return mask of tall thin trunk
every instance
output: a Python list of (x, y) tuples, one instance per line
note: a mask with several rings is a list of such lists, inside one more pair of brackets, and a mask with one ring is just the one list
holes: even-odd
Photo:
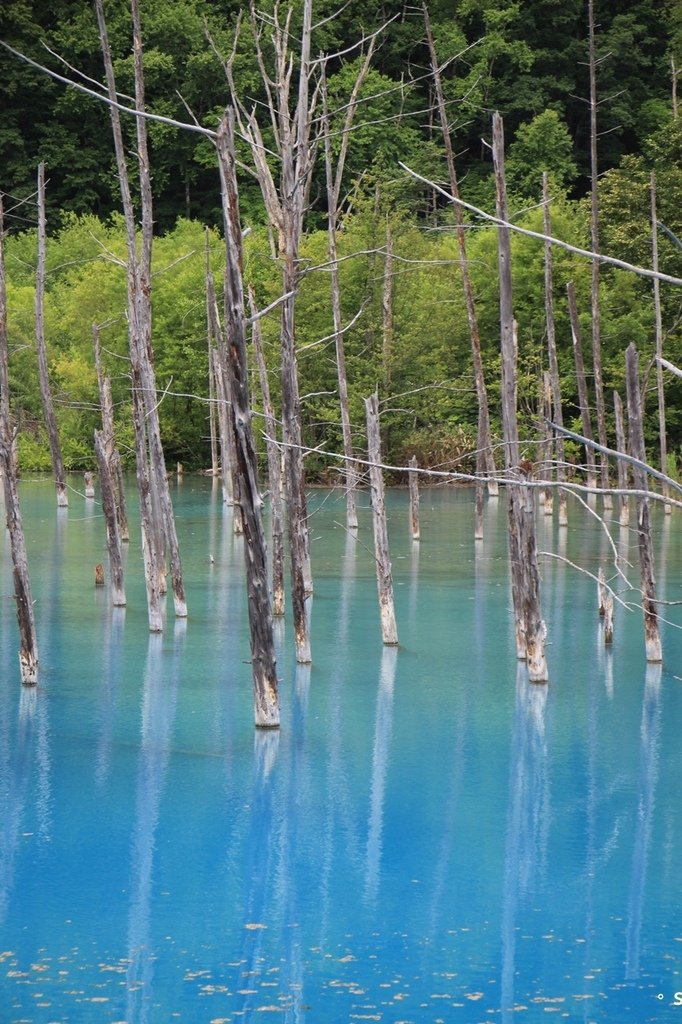
[[(589, 440), (593, 438), (582, 347), (582, 341), (574, 286), (573, 282), (569, 282), (567, 286), (568, 301), (577, 384), (583, 435)], [(593, 449), (588, 444), (585, 448), (585, 454), (587, 470), (587, 485), (592, 488), (596, 488), (596, 463)]]
[[(209, 424), (211, 463), (211, 473), (212, 477), (218, 476), (219, 470), (218, 447), (216, 413), (215, 377), (212, 354), (214, 347), (214, 333), (212, 329), (211, 303), (209, 298), (207, 285), (206, 292), (207, 340), (208, 362), (209, 406)], [(210, 273), (209, 238), (209, 228), (205, 227), (205, 253), (206, 275), (207, 283)]]
[[(510, 484), (508, 489), (509, 545), (518, 655), (527, 660), (529, 681), (546, 683), (548, 675), (544, 651), (545, 629), (540, 606), (540, 589), (535, 530), (534, 491), (522, 482), (526, 471), (521, 463), (517, 416), (517, 356), (513, 313), (510, 233), (508, 227), (498, 226), (498, 250), (500, 305), (500, 327), (502, 366), (502, 414), (506, 469), (509, 477), (520, 482)], [(495, 171), (497, 218), (508, 221), (504, 159), (504, 136), (502, 119), (498, 112), (493, 117), (493, 155)]]
[[(563, 414), (556, 340), (553, 291), (554, 287), (553, 276), (553, 257), (551, 243), (546, 241), (544, 255), (545, 312), (548, 356), (552, 404), (552, 417), (557, 426), (563, 427)], [(565, 479), (565, 448), (563, 436), (557, 432), (554, 444), (556, 460), (556, 468), (555, 472), (557, 483), (561, 484)], [(547, 172), (542, 173), (543, 223), (545, 236), (551, 236), (551, 216)], [(559, 509), (558, 518), (559, 526), (567, 526), (567, 498), (565, 489), (559, 487)]]
[(118, 528), (119, 538), (122, 543), (129, 543), (129, 529), (123, 475), (120, 454), (115, 446), (114, 429), (114, 415), (110, 378), (104, 375), (102, 364), (99, 337), (99, 328), (93, 323), (93, 344), (95, 363), (97, 375), (102, 419), (102, 427), (111, 477)]
[(222, 330), (212, 275), (208, 274), (206, 285), (213, 332), (217, 349), (214, 356), (213, 365), (218, 400), (221, 456), (221, 474), (223, 486), (223, 501), (233, 505), (233, 532), (238, 535), (243, 534), (243, 520), (238, 498), (236, 479), (236, 439), (231, 405), (232, 384), (231, 380), (232, 368), (228, 355), (229, 339), (227, 334), (230, 315), (228, 307), (228, 296), (224, 286), (223, 293), (224, 317)]
[[(589, 72), (590, 94), (590, 155), (591, 177), (591, 244), (593, 253), (599, 253), (598, 167), (597, 140), (597, 105), (594, 0), (588, 0)], [(599, 444), (605, 447), (608, 442), (606, 426), (601, 347), (601, 326), (599, 288), (600, 268), (599, 260), (595, 258), (592, 261), (591, 298), (592, 340), (595, 396), (598, 436)], [(609, 510), (612, 505), (611, 495), (608, 493), (609, 483), (608, 457), (602, 452), (600, 456), (600, 474), (604, 508)]]
[(257, 478), (257, 462), (252, 433), (252, 416), (249, 397), (242, 271), (242, 240), (234, 149), (233, 113), (229, 110), (220, 125), (217, 139), (226, 250), (225, 289), (226, 331), (229, 342), (227, 352), (230, 363), (231, 409), (236, 445), (237, 490), (244, 523), (244, 545), (251, 644), (255, 725), (260, 728), (278, 728), (280, 721), (272, 615), (268, 591), (266, 547), (262, 521), (262, 501)]
[(385, 645), (398, 645), (398, 637), (394, 606), (393, 585), (385, 505), (383, 474), (380, 463), (381, 459), (378, 398), (376, 393), (365, 399), (370, 487), (374, 530), (376, 570), (382, 640)]
[(19, 656), (21, 683), (26, 686), (33, 686), (37, 683), (38, 671), (38, 646), (26, 548), (17, 484), (16, 454), (11, 419), (9, 387), (6, 287), (4, 252), (4, 209), (0, 192), (0, 474), (3, 484), (6, 519), (13, 565), (13, 579), (20, 647)]
[[(156, 385), (151, 344), (151, 259), (153, 228), (152, 199), (145, 118), (137, 117), (138, 170), (140, 183), (142, 234), (140, 252), (138, 256), (136, 220), (131, 196), (127, 166), (118, 110), (111, 105), (110, 112), (126, 231), (128, 274), (128, 313), (138, 489), (140, 497), (140, 512), (150, 626), (151, 631), (162, 630), (160, 595), (164, 585), (164, 552), (169, 551), (176, 617), (184, 617), (187, 613), (181, 565), (159, 428)], [(136, 108), (144, 111), (144, 87), (142, 69), (142, 50), (138, 0), (132, 0)], [(117, 92), (102, 0), (95, 0), (95, 4), (109, 98), (116, 102)]]
[[(622, 401), (618, 393), (614, 391), (614, 404), (616, 439), (617, 450), (624, 453), (628, 453), (628, 444), (623, 411)], [(627, 527), (629, 523), (629, 504), (627, 494), (621, 494), (619, 504), (619, 520), (620, 526)], [(622, 492), (628, 488), (628, 470), (625, 462), (618, 460), (618, 487)]]
[[(653, 286), (655, 325), (656, 372), (658, 407), (659, 439), (661, 472), (667, 474), (668, 470), (665, 399), (664, 381), (662, 359), (663, 355), (663, 334), (660, 289), (660, 281), (654, 277)], [(650, 177), (651, 209), (652, 248), (652, 269), (657, 273), (659, 269), (656, 186), (656, 176), (653, 170)], [(662, 484), (662, 494), (667, 497), (668, 493), (668, 485)], [(673, 510), (667, 502), (664, 507), (667, 514)]]
[(94, 443), (100, 478), (100, 485), (102, 504), (105, 522), (112, 588), (112, 605), (117, 606), (125, 606), (126, 602), (123, 567), (114, 488), (108, 456), (106, 436), (103, 431), (94, 430)]
[(38, 169), (37, 201), (38, 207), (38, 251), (35, 300), (35, 329), (40, 388), (43, 411), (50, 449), (53, 472), (57, 496), (58, 507), (68, 507), (68, 498), (62, 454), (51, 389), (49, 381), (44, 326), (44, 310), (46, 251), (45, 173), (45, 165), (41, 162)]
[[(272, 578), (273, 614), (278, 617), (284, 614), (285, 604), (284, 575), (284, 549), (281, 459), (280, 449), (277, 440), (277, 424), (271, 399), (267, 368), (263, 350), (260, 322), (254, 319), (252, 334), (262, 396), (265, 425), (271, 512), (272, 538), (271, 574)], [(249, 298), (252, 315), (256, 313), (255, 294), (249, 285)]]
[[(646, 657), (647, 662), (662, 662), (662, 654), (655, 581), (654, 560), (649, 511), (649, 499), (640, 495), (637, 499), (637, 528), (640, 558), (641, 593), (644, 622)], [(634, 344), (630, 343), (626, 352), (626, 377), (630, 454), (642, 462), (646, 462), (638, 357)], [(641, 492), (648, 491), (647, 474), (641, 467), (634, 465), (633, 470), (634, 487)]]
[(413, 541), (420, 541), (419, 499), (419, 475), (417, 471), (417, 460), (416, 456), (412, 456), (409, 462), (409, 472), (408, 476), (409, 482), (410, 504), (410, 517), (411, 535)]
[[(474, 295), (468, 266), (465, 228), (462, 208), (455, 201), (454, 210), (463, 286), (470, 336), (476, 390), (479, 409), (479, 445), (483, 450), (488, 481), (488, 493), (493, 496), (499, 492), (495, 476), (496, 472), (491, 437), (487, 391), (481, 351), (480, 338)], [(430, 58), (447, 162), (450, 190), (454, 200), (458, 200), (460, 195), (454, 154), (436, 49), (433, 37), (427, 4), (423, 2), (423, 12), (430, 54)]]
[(385, 248), (382, 295), (382, 357), (383, 379), (386, 391), (390, 394), (391, 382), (391, 368), (393, 353), (393, 329), (394, 325), (393, 312), (393, 243), (389, 220), (387, 215), (385, 227)]

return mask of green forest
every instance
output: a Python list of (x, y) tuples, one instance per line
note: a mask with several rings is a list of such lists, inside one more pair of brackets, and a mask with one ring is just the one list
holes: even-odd
[[(452, 205), (439, 189), (408, 173), (401, 164), (447, 191), (448, 176), (422, 10), (418, 5), (315, 2), (312, 55), (331, 55), (325, 67), (333, 150), (362, 59), (361, 39), (383, 27), (359, 94), (340, 195), (338, 255), (351, 420), (358, 450), (364, 446), (363, 398), (379, 388), (385, 460), (400, 467), (414, 454), (423, 466), (473, 467), (478, 410)], [(108, 107), (51, 77), (5, 48), (0, 53), (0, 134), (12, 409), (19, 431), (19, 465), (25, 471), (50, 469), (50, 456), (42, 418), (35, 349), (36, 171), (46, 163), (48, 236), (45, 323), (50, 372), (66, 468), (93, 469), (93, 430), (101, 423), (91, 330), (99, 324), (103, 357), (113, 382), (118, 448), (132, 459), (133, 444), (127, 352), (125, 241)], [(514, 223), (542, 232), (541, 180), (549, 175), (553, 236), (589, 250), (591, 204), (587, 0), (452, 0), (428, 3), (463, 200), (494, 213), (495, 194), (490, 142), (492, 112), (504, 116), (510, 216)], [(677, 69), (682, 67), (682, 2), (678, 0), (595, 0), (600, 251), (648, 268), (652, 261), (650, 175), (656, 175), (660, 270), (682, 277), (682, 128), (677, 109)], [(201, 134), (150, 121), (149, 133), (154, 202), (153, 346), (166, 458), (200, 470), (210, 466), (206, 264), (219, 280), (225, 262), (216, 151)], [(143, 0), (141, 5), (147, 109), (178, 121), (217, 128), (230, 95), (222, 63), (232, 54), (237, 92), (255, 110), (267, 110), (269, 98), (251, 32), (267, 35), (272, 5), (251, 12), (228, 0)], [(335, 463), (324, 455), (342, 448), (330, 285), (324, 152), (319, 136), (300, 252), (296, 334), (304, 441), (313, 451), (306, 461), (308, 479), (327, 480)], [(104, 79), (96, 20), (86, 0), (14, 0), (0, 9), (0, 40), (38, 64), (95, 88)], [(608, 429), (613, 440), (613, 390), (623, 392), (625, 348), (634, 341), (647, 377), (647, 433), (653, 444), (656, 434), (655, 325), (652, 281), (605, 266), (600, 275), (601, 337)], [(538, 415), (543, 372), (547, 367), (543, 244), (514, 234), (512, 257), (522, 428), (530, 438)], [(496, 229), (467, 212), (467, 255), (476, 301), (494, 434), (499, 435), (499, 315)], [(591, 336), (591, 262), (557, 248), (554, 255), (554, 299), (565, 424), (581, 431), (565, 284), (575, 282), (588, 368)], [(277, 300), (283, 286), (276, 240), (244, 145), (240, 189), (245, 275), (261, 308)], [(105, 5), (119, 88), (128, 98), (134, 88), (128, 3), (111, 0)], [(665, 358), (682, 365), (681, 294), (664, 283), (661, 294)], [(672, 470), (682, 451), (682, 381), (666, 374), (668, 443)], [(275, 404), (279, 393), (279, 312), (260, 321)], [(299, 11), (294, 3), (288, 30), (296, 37)], [(254, 363), (252, 395), (259, 410), (260, 392)], [(134, 118), (123, 122), (134, 150)], [(393, 254), (386, 288), (387, 245)]]

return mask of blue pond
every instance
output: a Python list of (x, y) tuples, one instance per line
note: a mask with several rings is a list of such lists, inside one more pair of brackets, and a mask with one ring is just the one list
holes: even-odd
[[(241, 544), (216, 487), (202, 478), (187, 478), (174, 494), (191, 616), (158, 636), (148, 635), (137, 528), (127, 554), (128, 608), (112, 612), (106, 592), (93, 586), (95, 564), (106, 559), (100, 506), (73, 493), (69, 511), (59, 515), (49, 481), (24, 481), (21, 490), (39, 633), (42, 681), (37, 693), (20, 691), (8, 543), (2, 545), (0, 618), (0, 1022), (310, 1022), (534, 1022), (553, 1018), (600, 1022), (681, 1021), (682, 878), (682, 663), (681, 608), (665, 606), (664, 668), (645, 667), (641, 613), (616, 605), (614, 647), (604, 650), (591, 576), (614, 558), (610, 540), (593, 515), (573, 503), (568, 531), (539, 515), (539, 547), (558, 556), (541, 561), (551, 683), (530, 687), (515, 659), (507, 566), (504, 498), (487, 504), (485, 541), (474, 545), (471, 491), (433, 490), (422, 493), (422, 544), (409, 540), (407, 494), (392, 492), (388, 501), (400, 648), (381, 649), (369, 511), (363, 508), (357, 541), (344, 532), (340, 492), (316, 491), (311, 495), (314, 572), (312, 668), (295, 667), (289, 616), (277, 632), (283, 725), (279, 733), (254, 734)], [(681, 518), (654, 513), (660, 595), (681, 599)], [(636, 580), (636, 535), (615, 527), (612, 539)], [(626, 602), (637, 598), (617, 579), (613, 585)]]

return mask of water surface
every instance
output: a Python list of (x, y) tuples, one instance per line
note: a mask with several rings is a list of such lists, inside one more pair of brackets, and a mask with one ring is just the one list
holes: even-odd
[[(41, 683), (37, 693), (20, 691), (8, 543), (3, 539), (0, 608), (0, 1023), (287, 1021), (480, 1022), (545, 1020), (547, 1013), (581, 1021), (682, 1021), (674, 993), (682, 991), (681, 804), (682, 643), (676, 627), (664, 627), (664, 668), (645, 666), (641, 614), (616, 605), (614, 650), (603, 649), (594, 581), (570, 562), (593, 574), (612, 557), (609, 539), (593, 516), (574, 505), (568, 531), (539, 516), (539, 546), (563, 557), (542, 560), (550, 684), (530, 687), (515, 659), (506, 554), (504, 498), (487, 504), (485, 541), (474, 544), (471, 492), (433, 489), (422, 494), (422, 542), (409, 539), (407, 495), (393, 491), (388, 502), (400, 648), (381, 648), (369, 511), (363, 508), (357, 541), (343, 529), (343, 500), (337, 491), (311, 494), (315, 594), (312, 608), (313, 666), (295, 666), (289, 615), (277, 631), (283, 727), (279, 733), (254, 734), (242, 544), (212, 482), (188, 476), (174, 495), (190, 611), (186, 624), (169, 619), (163, 636), (148, 635), (137, 526), (127, 556), (128, 609), (111, 610), (106, 592), (94, 588), (94, 565), (106, 559), (100, 506), (73, 494), (68, 512), (58, 512), (49, 481), (23, 481), (21, 491), (40, 641)], [(663, 597), (680, 600), (681, 521), (654, 513), (659, 584)], [(615, 527), (613, 539), (624, 559), (636, 562), (636, 537)], [(682, 618), (673, 605), (664, 610), (671, 622)]]

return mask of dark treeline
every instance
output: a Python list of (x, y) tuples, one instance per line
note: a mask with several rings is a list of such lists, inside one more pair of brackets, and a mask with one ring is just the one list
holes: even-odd
[[(477, 405), (452, 209), (442, 195), (400, 170), (399, 160), (433, 182), (445, 183), (447, 171), (421, 7), (352, 2), (328, 22), (338, 3), (318, 0), (312, 53), (342, 53), (326, 67), (333, 139), (362, 57), (343, 50), (387, 21), (362, 88), (341, 190), (339, 257), (357, 256), (340, 264), (343, 323), (352, 324), (345, 336), (351, 420), (359, 448), (364, 434), (363, 398), (380, 388), (385, 457), (392, 463), (444, 464), (476, 447)], [(3, 51), (0, 57), (0, 153), (6, 212), (10, 386), (23, 468), (49, 468), (32, 343), (36, 255), (35, 179), (39, 160), (47, 164), (48, 247), (45, 310), (49, 361), (67, 469), (94, 468), (92, 433), (98, 422), (97, 382), (92, 353), (92, 323), (102, 324), (102, 353), (114, 392), (118, 448), (131, 451), (130, 382), (125, 361), (125, 272), (109, 257), (125, 255), (108, 109)], [(513, 218), (542, 231), (541, 186), (543, 171), (549, 171), (553, 234), (589, 248), (589, 125), (586, 4), (581, 0), (461, 0), (428, 3), (464, 200), (491, 211), (495, 205), (489, 140), (492, 109), (504, 114), (510, 208)], [(677, 117), (676, 70), (682, 63), (682, 2), (597, 2), (600, 240), (602, 250), (639, 264), (651, 265), (650, 172), (657, 175), (661, 271), (682, 275), (682, 255), (673, 238), (682, 235), (682, 131)], [(213, 228), (209, 246), (214, 273), (222, 273), (220, 192), (214, 148), (201, 136), (150, 122), (149, 138), (154, 196), (154, 346), (162, 431), (168, 459), (210, 466), (203, 224)], [(230, 95), (220, 59), (231, 54), (240, 10), (243, 23), (233, 67), (236, 87), (244, 102), (266, 103), (246, 8), (218, 0), (147, 0), (142, 5), (147, 106), (156, 113), (216, 129)], [(342, 450), (328, 268), (327, 207), (324, 158), (318, 151), (299, 259), (307, 270), (300, 284), (296, 326), (305, 444)], [(76, 80), (103, 80), (96, 21), (87, 0), (57, 4), (16, 0), (0, 9), (0, 38), (26, 55)], [(641, 350), (644, 371), (656, 348), (651, 283), (617, 271), (603, 270), (600, 285), (605, 394), (624, 390), (623, 352), (631, 341)], [(546, 364), (542, 245), (516, 236), (512, 242), (515, 314), (519, 325), (519, 381), (522, 421), (531, 436)], [(468, 256), (476, 298), (494, 434), (499, 438), (499, 319), (495, 231), (468, 215)], [(567, 425), (580, 428), (565, 284), (574, 281), (590, 360), (590, 268), (586, 262), (557, 251), (555, 265), (557, 340)], [(276, 252), (257, 181), (244, 172), (240, 181), (242, 220), (252, 230), (245, 243), (244, 274), (261, 308), (276, 299), (282, 287)], [(119, 0), (105, 4), (119, 89), (130, 97), (134, 89), (128, 3)], [(666, 358), (682, 363), (678, 326), (682, 307), (677, 289), (662, 287), (662, 314)], [(274, 402), (279, 403), (279, 325), (277, 313), (261, 322)], [(680, 382), (670, 376), (667, 388), (669, 447), (673, 463), (682, 441)], [(328, 461), (315, 455), (306, 462), (309, 475), (322, 474)], [(386, 289), (386, 237), (391, 236), (391, 287)], [(646, 426), (651, 442), (656, 434), (654, 399)], [(134, 150), (134, 124), (124, 118), (129, 148)], [(608, 430), (613, 437), (613, 404), (607, 400)]]

